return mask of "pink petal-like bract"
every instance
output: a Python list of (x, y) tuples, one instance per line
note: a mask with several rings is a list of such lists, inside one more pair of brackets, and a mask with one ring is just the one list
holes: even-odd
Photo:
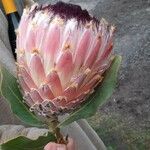
[(18, 79), (24, 96), (24, 100), (30, 109), (44, 116), (54, 115), (58, 115), (73, 111), (81, 106), (81, 105), (94, 90), (94, 89), (103, 79), (103, 74), (110, 65), (113, 57), (113, 51), (112, 53), (114, 27), (109, 25), (104, 19), (98, 20), (87, 12), (87, 10), (82, 10), (80, 6), (59, 2), (53, 5), (43, 5), (35, 4), (30, 8), (25, 8), (20, 23), (17, 34), (17, 49)]

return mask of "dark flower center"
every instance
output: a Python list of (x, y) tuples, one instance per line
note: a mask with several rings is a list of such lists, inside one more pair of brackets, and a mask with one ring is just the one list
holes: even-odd
[(43, 10), (47, 10), (53, 12), (54, 15), (58, 15), (62, 18), (66, 20), (72, 19), (73, 18), (77, 19), (78, 22), (86, 23), (87, 22), (92, 21), (97, 24), (99, 24), (99, 21), (94, 17), (90, 15), (89, 14), (87, 10), (82, 10), (82, 8), (78, 5), (71, 4), (69, 3), (65, 3), (60, 1), (53, 5), (49, 4), (50, 5), (42, 5), (36, 6), (34, 10), (29, 14), (33, 17), (34, 17), (35, 13), (38, 11)]

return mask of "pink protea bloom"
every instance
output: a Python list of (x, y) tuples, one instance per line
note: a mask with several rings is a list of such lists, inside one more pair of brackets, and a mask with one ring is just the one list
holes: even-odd
[(103, 74), (110, 65), (112, 58), (112, 49), (113, 45), (112, 38), (114, 30), (114, 26), (109, 26), (107, 22), (103, 19), (100, 21), (90, 15), (86, 10), (82, 10), (80, 6), (60, 2), (54, 5), (40, 5), (36, 4), (30, 8), (26, 8), (23, 13), (17, 34), (17, 53), (18, 75), (19, 80), (24, 96), (25, 102), (30, 108), (32, 110), (44, 116), (64, 114), (65, 112), (69, 112), (79, 107), (94, 90), (94, 89), (103, 79)]

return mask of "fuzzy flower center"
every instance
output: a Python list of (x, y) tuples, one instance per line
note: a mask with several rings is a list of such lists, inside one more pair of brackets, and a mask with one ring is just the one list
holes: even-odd
[(94, 17), (89, 14), (87, 10), (83, 10), (80, 6), (69, 3), (70, 4), (65, 3), (60, 1), (53, 5), (50, 4), (46, 5), (39, 5), (34, 8), (30, 13), (30, 16), (33, 17), (35, 16), (36, 12), (41, 11), (47, 11), (51, 13), (53, 13), (53, 17), (57, 15), (61, 17), (63, 19), (67, 21), (68, 20), (75, 19), (80, 23), (86, 24), (86, 23), (91, 21), (97, 25), (97, 26), (99, 25), (99, 21)]

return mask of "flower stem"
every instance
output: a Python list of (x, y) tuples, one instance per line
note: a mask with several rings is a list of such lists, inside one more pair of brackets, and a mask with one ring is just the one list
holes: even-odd
[(57, 127), (59, 123), (58, 118), (53, 119), (55, 120), (50, 120), (52, 121), (48, 123), (49, 129), (52, 133), (53, 132), (57, 140), (57, 143), (60, 144), (67, 144), (67, 139), (66, 141), (60, 131), (60, 128)]

